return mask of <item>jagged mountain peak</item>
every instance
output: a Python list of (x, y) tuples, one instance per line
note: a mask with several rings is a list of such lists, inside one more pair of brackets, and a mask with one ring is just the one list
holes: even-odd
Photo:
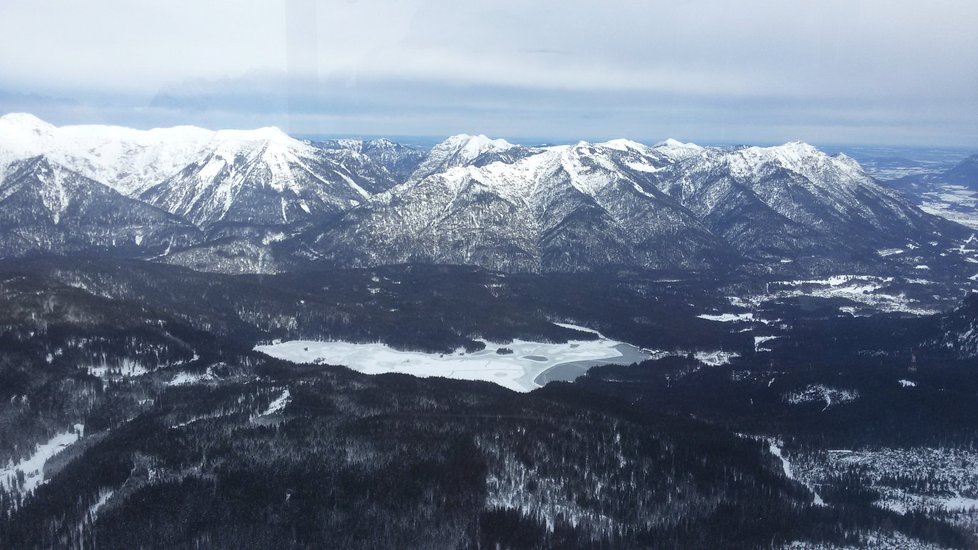
[(508, 159), (510, 152), (524, 150), (519, 146), (512, 144), (502, 139), (492, 139), (484, 135), (457, 134), (446, 139), (433, 147), (411, 176), (410, 181), (416, 181), (437, 173), (445, 171), (453, 167), (472, 164), (478, 161), (491, 162), (497, 160)]
[(11, 179), (14, 174), (25, 174), (43, 175), (52, 172), (57, 164), (52, 162), (44, 155), (36, 155), (36, 156), (21, 160), (15, 164), (15, 168), (11, 174)]
[(44, 155), (38, 155), (33, 157), (14, 162), (9, 173), (4, 181), (14, 185), (18, 184), (22, 185), (27, 181), (45, 185), (52, 184), (59, 184), (68, 175), (80, 176), (77, 173)]
[(431, 152), (432, 158), (438, 158), (445, 155), (451, 166), (472, 162), (485, 153), (502, 152), (517, 147), (503, 139), (493, 139), (481, 134), (477, 135), (458, 134), (448, 138), (434, 147)]
[(382, 148), (396, 148), (401, 146), (387, 138), (380, 138), (376, 139), (372, 139), (365, 142), (375, 147)]

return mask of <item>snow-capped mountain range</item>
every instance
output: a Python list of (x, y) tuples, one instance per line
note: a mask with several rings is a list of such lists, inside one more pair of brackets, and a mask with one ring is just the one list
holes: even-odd
[[(316, 255), (336, 262), (367, 265), (416, 261), (481, 265), (501, 270), (572, 271), (615, 266), (693, 270), (743, 263), (777, 266), (798, 262), (800, 270), (874, 266), (883, 261), (875, 251), (927, 240), (939, 248), (968, 233), (964, 228), (921, 211), (864, 173), (857, 163), (844, 155), (830, 156), (805, 143), (790, 143), (779, 147), (709, 148), (668, 140), (650, 147), (627, 139), (533, 149), (456, 136), (434, 148), (418, 172), (429, 166), (454, 166), (427, 176), (418, 175), (351, 211), (306, 244)], [(498, 160), (502, 148), (508, 160)]]
[(147, 130), (97, 125), (55, 127), (29, 114), (15, 113), (0, 117), (0, 174), (7, 173), (12, 162), (41, 155), (86, 177), (104, 184), (124, 195), (155, 205), (204, 229), (209, 229), (220, 223), (243, 225), (289, 225), (343, 211), (397, 182), (384, 166), (361, 154), (358, 166), (348, 169), (326, 149), (290, 137), (277, 128), (214, 131), (188, 126)]
[[(971, 233), (961, 226), (922, 212), (890, 189), (879, 184), (846, 155), (830, 156), (803, 142), (773, 147), (710, 148), (668, 140), (649, 146), (626, 140), (532, 148), (478, 135), (454, 135), (426, 152), (384, 140), (338, 140), (319, 143), (297, 140), (275, 128), (212, 131), (194, 127), (142, 130), (105, 126), (52, 126), (28, 114), (0, 116), (0, 213), (11, 228), (1, 242), (0, 257), (47, 251), (108, 251), (181, 264), (198, 269), (232, 272), (270, 272), (319, 261), (350, 265), (426, 262), (470, 264), (509, 271), (576, 271), (610, 267), (680, 270), (705, 270), (734, 266), (811, 271), (849, 267), (875, 269), (904, 260), (880, 256), (877, 250), (930, 244), (937, 255)], [(84, 234), (64, 247), (67, 228)]]

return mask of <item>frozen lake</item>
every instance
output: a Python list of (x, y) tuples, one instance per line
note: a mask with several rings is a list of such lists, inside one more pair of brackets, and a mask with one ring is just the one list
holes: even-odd
[[(346, 366), (364, 374), (404, 373), (420, 377), (436, 376), (464, 380), (478, 380), (492, 382), (519, 392), (528, 392), (554, 380), (571, 380), (583, 374), (591, 367), (606, 364), (627, 365), (653, 357), (649, 353), (629, 344), (608, 339), (597, 333), (598, 340), (575, 340), (564, 343), (550, 343), (519, 340), (503, 344), (482, 340), (486, 348), (470, 354), (460, 350), (450, 354), (441, 354), (398, 350), (381, 343), (354, 343), (338, 341), (327, 342), (298, 340), (258, 346), (255, 349), (273, 357), (299, 363), (321, 363)], [(592, 330), (572, 325), (560, 324), (565, 327), (588, 332)]]

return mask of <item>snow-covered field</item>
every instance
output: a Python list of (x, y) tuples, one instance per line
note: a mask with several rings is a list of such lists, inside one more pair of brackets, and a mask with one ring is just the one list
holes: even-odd
[[(583, 361), (602, 361), (608, 364), (631, 364), (636, 353), (646, 359), (653, 355), (635, 347), (626, 359), (619, 346), (633, 346), (600, 336), (595, 340), (576, 340), (561, 344), (516, 340), (510, 343), (502, 344), (485, 341), (485, 349), (470, 354), (460, 350), (450, 354), (439, 354), (398, 350), (381, 343), (365, 343), (305, 341), (291, 341), (258, 346), (254, 349), (274, 357), (299, 363), (318, 363), (342, 365), (366, 374), (402, 373), (422, 377), (437, 376), (456, 379), (489, 381), (519, 392), (528, 392), (541, 386), (535, 381), (540, 374), (558, 365)], [(589, 332), (595, 332), (579, 326), (560, 324), (566, 327)]]
[(940, 185), (936, 190), (922, 193), (920, 208), (926, 212), (957, 222), (970, 228), (978, 230), (978, 192), (959, 185)]
[[(901, 312), (919, 315), (930, 315), (939, 311), (924, 305), (902, 293), (889, 293), (884, 290), (886, 286), (893, 282), (893, 278), (862, 275), (836, 275), (824, 279), (779, 281), (770, 283), (766, 293), (742, 298), (744, 302), (753, 306), (772, 300), (808, 296), (828, 299), (833, 298), (847, 299), (884, 313)], [(925, 282), (921, 279), (913, 281)]]

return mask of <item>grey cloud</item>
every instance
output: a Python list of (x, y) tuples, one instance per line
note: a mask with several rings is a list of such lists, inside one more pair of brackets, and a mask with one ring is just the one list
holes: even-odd
[[(884, 142), (978, 145), (978, 37), (978, 5), (972, 2), (884, 0), (802, 2), (693, 0), (640, 2), (617, 1), (463, 2), (413, 0), (393, 1), (171, 2), (165, 3), (106, 0), (97, 5), (66, 2), (57, 13), (20, 0), (7, 0), (3, 9), (8, 31), (0, 35), (0, 48), (19, 54), (0, 58), (0, 89), (78, 99), (80, 107), (55, 109), (63, 119), (93, 116), (134, 124), (201, 122), (248, 126), (260, 120), (303, 133), (445, 134), (460, 129), (513, 137), (585, 138), (622, 135), (638, 138), (674, 136), (709, 140), (766, 141), (831, 136), (833, 141)], [(10, 110), (15, 103), (0, 96), (0, 110)]]

